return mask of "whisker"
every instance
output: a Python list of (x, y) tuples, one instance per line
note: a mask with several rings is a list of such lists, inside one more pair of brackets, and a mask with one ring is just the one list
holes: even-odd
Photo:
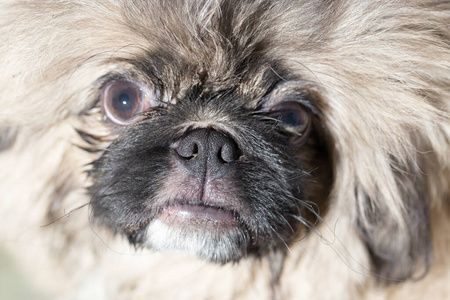
[(54, 220), (49, 223), (39, 226), (42, 228), (47, 227), (56, 223), (62, 220), (63, 219), (69, 218), (73, 213), (80, 210), (85, 207), (90, 205), (91, 202), (89, 201), (90, 202), (81, 205), (71, 210), (67, 213), (65, 213), (60, 217)]

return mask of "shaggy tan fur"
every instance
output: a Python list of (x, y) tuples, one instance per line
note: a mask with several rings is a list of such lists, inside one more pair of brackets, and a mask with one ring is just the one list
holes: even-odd
[[(124, 240), (101, 228), (90, 227), (88, 206), (71, 211), (90, 202), (85, 188), (91, 184), (85, 173), (99, 154), (86, 152), (78, 146), (87, 146), (74, 129), (88, 129), (103, 138), (105, 148), (116, 135), (102, 120), (101, 110), (95, 108), (100, 78), (112, 70), (130, 70), (144, 76), (123, 61), (170, 45), (172, 51), (202, 68), (214, 69), (218, 74), (210, 74), (210, 81), (232, 79), (233, 62), (228, 61), (227, 50), (218, 41), (214, 25), (228, 1), (123, 1), (119, 0), (73, 1), (10, 1), (0, 2), (0, 244), (14, 254), (30, 281), (55, 299), (428, 299), (450, 299), (450, 122), (450, 1), (395, 1), (238, 1), (233, 32), (242, 38), (239, 52), (255, 47), (255, 35), (266, 44), (266, 54), (279, 60), (294, 73), (312, 84), (318, 100), (319, 116), (331, 153), (333, 176), (330, 195), (324, 199), (326, 209), (312, 232), (288, 246), (287, 258), (273, 270), (279, 257), (247, 258), (238, 263), (221, 266), (204, 262), (183, 254), (137, 251)], [(393, 256), (395, 260), (377, 270), (370, 253), (374, 249)], [(260, 25), (250, 24), (248, 17), (257, 12)], [(241, 92), (256, 95), (250, 82)], [(184, 77), (179, 93), (190, 83)], [(427, 239), (432, 240), (432, 250), (428, 249)]]

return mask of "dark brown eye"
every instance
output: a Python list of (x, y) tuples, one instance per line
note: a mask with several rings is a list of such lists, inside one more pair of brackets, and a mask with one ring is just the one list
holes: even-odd
[(144, 98), (141, 91), (137, 85), (131, 82), (123, 80), (124, 81), (114, 81), (105, 86), (102, 93), (102, 105), (105, 115), (114, 123), (118, 125), (125, 125), (129, 124), (136, 119), (137, 114), (141, 113), (145, 109)]
[(282, 102), (276, 105), (272, 108), (270, 113), (271, 117), (277, 119), (286, 130), (290, 132), (300, 136), (304, 134), (308, 130), (310, 126), (311, 116), (310, 112), (305, 106), (298, 102), (292, 101), (285, 101), (287, 102)]

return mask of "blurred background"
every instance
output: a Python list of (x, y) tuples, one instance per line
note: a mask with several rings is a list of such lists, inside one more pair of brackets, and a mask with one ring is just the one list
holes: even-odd
[(50, 300), (43, 296), (27, 282), (25, 278), (21, 273), (17, 266), (8, 254), (4, 250), (0, 248), (0, 300)]

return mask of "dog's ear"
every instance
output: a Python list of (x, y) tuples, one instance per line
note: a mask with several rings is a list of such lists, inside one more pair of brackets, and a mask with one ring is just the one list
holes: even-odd
[[(430, 235), (430, 224), (427, 199), (426, 176), (415, 166), (402, 171), (392, 169), (392, 177), (395, 182), (394, 192), (389, 194), (397, 194), (397, 198), (385, 198), (383, 191), (373, 190), (369, 193), (363, 186), (359, 185), (356, 192), (357, 218), (357, 226), (371, 256), (375, 275), (382, 281), (396, 282), (423, 275), (429, 268), (431, 252), (432, 247)], [(401, 208), (398, 216), (392, 209), (393, 205)]]

